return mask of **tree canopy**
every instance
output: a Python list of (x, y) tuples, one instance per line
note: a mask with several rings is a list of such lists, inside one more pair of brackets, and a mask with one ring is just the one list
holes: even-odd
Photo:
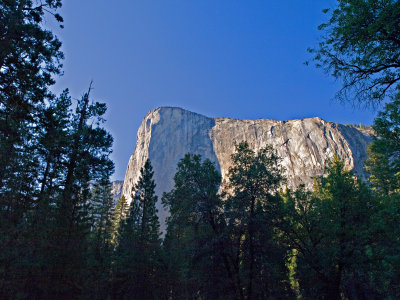
[(115, 204), (111, 194), (110, 178), (114, 167), (110, 157), (113, 138), (103, 127), (106, 104), (90, 100), (91, 85), (79, 100), (73, 101), (67, 89), (58, 96), (49, 91), (55, 76), (61, 73), (61, 42), (43, 25), (46, 15), (54, 16), (61, 25), (62, 17), (56, 13), (62, 0), (0, 0), (0, 299), (305, 299), (400, 299), (400, 114), (399, 59), (400, 3), (393, 0), (339, 0), (337, 8), (330, 12), (330, 21), (320, 26), (325, 35), (318, 48), (312, 50), (316, 64), (344, 82), (339, 99), (376, 103), (391, 95), (390, 101), (374, 122), (375, 137), (369, 148), (366, 168), (370, 175), (367, 183), (358, 180), (336, 155), (323, 176), (317, 177), (312, 191), (304, 187), (283, 191), (285, 180), (279, 158), (270, 146), (255, 151), (244, 141), (237, 145), (224, 184), (215, 164), (199, 155), (188, 153), (178, 162), (173, 189), (163, 194), (162, 202), (169, 210), (166, 235), (162, 240), (157, 215), (154, 173), (149, 159), (145, 162), (132, 192), (130, 206), (125, 195)]
[(313, 55), (313, 59), (317, 66), (322, 68), (330, 75), (343, 82), (343, 86), (337, 94), (338, 99), (346, 101), (353, 101), (366, 104), (376, 104), (382, 101), (386, 96), (394, 93), (400, 81), (400, 3), (396, 0), (338, 0), (335, 9), (327, 9), (323, 11), (329, 16), (329, 20), (317, 27), (322, 33), (321, 40), (318, 46), (309, 50)]

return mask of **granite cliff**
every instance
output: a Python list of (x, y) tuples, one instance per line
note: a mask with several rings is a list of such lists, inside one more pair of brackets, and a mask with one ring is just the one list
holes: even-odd
[(230, 157), (235, 148), (235, 144), (246, 140), (255, 151), (270, 144), (282, 159), (281, 163), (288, 181), (288, 187), (295, 187), (302, 183), (311, 188), (313, 181), (312, 177), (321, 175), (327, 162), (332, 159), (335, 152), (344, 161), (346, 166), (354, 170), (359, 176), (364, 177), (363, 162), (366, 157), (366, 148), (371, 140), (369, 136), (356, 128), (335, 123), (327, 122), (319, 118), (312, 118), (283, 121), (278, 121), (266, 119), (250, 120), (245, 120), (225, 118), (211, 118), (179, 108), (169, 107), (161, 107), (149, 112), (143, 121), (138, 131), (136, 147), (129, 161), (124, 181), (122, 192), (127, 198), (131, 200), (131, 191), (138, 178), (140, 169), (149, 157), (155, 172), (154, 178), (157, 185), (156, 192), (159, 197), (158, 207), (161, 227), (165, 228), (165, 219), (168, 214), (161, 205), (161, 194), (173, 188), (173, 177), (175, 173), (177, 163), (187, 152), (201, 154), (203, 158), (207, 158), (214, 162), (224, 178), (230, 165)]

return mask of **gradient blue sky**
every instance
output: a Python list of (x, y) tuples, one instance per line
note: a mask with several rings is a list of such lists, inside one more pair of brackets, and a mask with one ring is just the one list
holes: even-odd
[[(139, 1), (125, 0), (112, 1), (98, 0), (67, 0), (60, 12), (65, 20), (65, 29), (55, 31), (62, 42), (65, 55), (64, 74), (57, 82), (53, 90), (57, 92), (68, 87), (73, 97), (79, 98), (88, 87), (90, 80), (94, 80), (93, 98), (108, 103), (108, 108), (106, 128), (114, 135), (113, 159), (117, 170), (112, 179), (123, 179), (129, 158), (135, 147), (137, 129), (147, 112), (159, 106), (177, 106), (209, 116), (251, 119), (266, 118), (282, 120), (318, 116), (328, 121), (344, 123), (371, 124), (375, 115), (373, 111), (353, 107), (349, 104), (343, 105), (332, 99), (340, 85), (320, 70), (303, 64), (310, 57), (306, 49), (317, 44), (319, 36), (317, 26), (327, 19), (320, 10), (334, 5), (335, 1), (307, 0), (266, 1), (256, 0), (143, 0)], [(48, 26), (53, 27), (49, 20)]]

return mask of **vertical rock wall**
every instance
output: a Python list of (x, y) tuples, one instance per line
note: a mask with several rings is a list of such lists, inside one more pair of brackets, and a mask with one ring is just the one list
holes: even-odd
[(358, 175), (365, 176), (363, 169), (363, 162), (366, 157), (366, 149), (370, 141), (370, 137), (353, 127), (327, 122), (319, 118), (311, 118), (298, 120), (280, 121), (266, 119), (252, 120), (244, 120), (224, 118), (210, 118), (178, 108), (162, 107), (149, 112), (143, 121), (138, 131), (136, 148), (129, 161), (122, 192), (127, 198), (131, 200), (131, 192), (138, 179), (140, 170), (147, 158), (151, 160), (155, 174), (156, 190), (159, 200), (157, 204), (162, 230), (165, 230), (165, 219), (168, 213), (163, 208), (161, 204), (161, 194), (173, 188), (173, 179), (178, 161), (188, 152), (202, 155), (203, 158), (208, 158), (215, 163), (224, 178), (230, 165), (230, 156), (234, 151), (236, 143), (246, 140), (252, 149), (257, 150), (270, 144), (282, 159), (281, 163), (287, 177), (289, 187), (295, 187), (302, 183), (311, 188), (313, 181), (312, 177), (323, 175), (325, 164), (333, 158), (334, 153), (344, 160), (347, 167), (355, 170)]

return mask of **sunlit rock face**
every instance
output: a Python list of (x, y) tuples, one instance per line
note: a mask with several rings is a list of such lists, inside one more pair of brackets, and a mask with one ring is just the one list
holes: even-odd
[(369, 136), (353, 127), (324, 121), (319, 118), (312, 118), (283, 121), (278, 121), (266, 119), (246, 120), (223, 118), (211, 118), (179, 108), (167, 107), (162, 107), (151, 111), (147, 114), (138, 130), (136, 147), (129, 161), (124, 181), (122, 194), (131, 200), (131, 192), (139, 177), (140, 169), (149, 157), (154, 170), (154, 178), (157, 186), (155, 190), (160, 199), (157, 204), (162, 230), (165, 230), (165, 219), (168, 214), (161, 205), (161, 194), (173, 188), (173, 177), (176, 171), (178, 161), (187, 153), (201, 154), (203, 158), (207, 158), (214, 162), (225, 180), (231, 161), (231, 155), (235, 149), (235, 144), (245, 141), (256, 151), (268, 145), (272, 146), (281, 158), (281, 164), (287, 179), (287, 185), (292, 188), (304, 183), (308, 189), (312, 187), (313, 177), (322, 175), (326, 163), (333, 159), (335, 152), (344, 162), (347, 167), (354, 170), (357, 175), (364, 177), (363, 163), (366, 156), (366, 149), (371, 140)]

